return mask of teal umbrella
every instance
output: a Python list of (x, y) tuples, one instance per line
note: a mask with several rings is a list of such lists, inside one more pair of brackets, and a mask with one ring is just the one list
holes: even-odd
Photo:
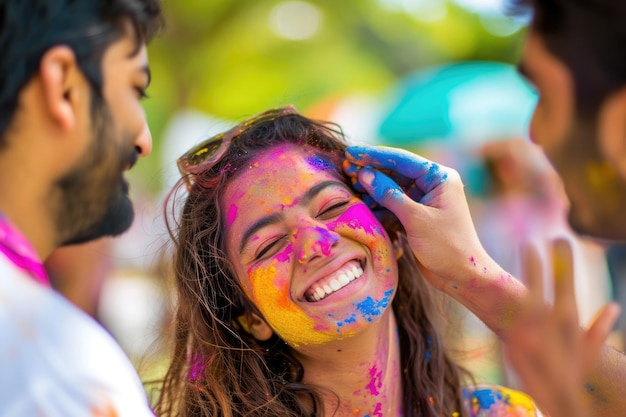
[(432, 144), (474, 147), (489, 141), (518, 137), (527, 137), (528, 124), (538, 96), (530, 85), (519, 75), (514, 66), (496, 62), (461, 62), (421, 70), (402, 80), (392, 91), (387, 105), (383, 107), (383, 117), (379, 129), (379, 135), (383, 143), (390, 146), (415, 147)]

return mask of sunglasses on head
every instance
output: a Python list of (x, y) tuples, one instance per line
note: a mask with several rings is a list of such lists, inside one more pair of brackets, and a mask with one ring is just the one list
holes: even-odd
[(177, 160), (177, 165), (183, 179), (188, 189), (191, 189), (195, 177), (207, 171), (217, 164), (229, 148), (232, 141), (238, 138), (241, 134), (263, 122), (269, 121), (287, 115), (298, 114), (297, 110), (291, 105), (288, 106), (267, 110), (252, 117), (244, 121), (227, 131), (223, 132), (204, 140), (199, 144), (194, 146)]

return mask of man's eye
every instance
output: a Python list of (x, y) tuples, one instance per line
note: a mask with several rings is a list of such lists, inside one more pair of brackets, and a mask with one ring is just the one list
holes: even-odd
[(142, 99), (149, 98), (148, 94), (147, 94), (145, 89), (141, 87), (135, 87), (135, 91), (136, 90), (138, 94), (140, 99)]

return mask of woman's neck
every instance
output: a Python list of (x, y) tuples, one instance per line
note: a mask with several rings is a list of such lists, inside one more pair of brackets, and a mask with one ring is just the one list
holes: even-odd
[(365, 417), (394, 417), (402, 415), (402, 394), (400, 353), (396, 322), (393, 312), (390, 308), (379, 322), (374, 324), (365, 332), (353, 337), (322, 346), (310, 347), (296, 354), (304, 365), (304, 382), (309, 385), (314, 385), (329, 390), (328, 394), (322, 393), (326, 415), (332, 415), (339, 406), (336, 416)]

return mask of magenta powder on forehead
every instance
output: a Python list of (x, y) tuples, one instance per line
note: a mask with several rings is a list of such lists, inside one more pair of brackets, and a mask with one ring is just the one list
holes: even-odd
[(238, 209), (237, 205), (233, 204), (231, 204), (228, 210), (227, 217), (227, 226), (231, 226), (235, 220), (237, 216)]

